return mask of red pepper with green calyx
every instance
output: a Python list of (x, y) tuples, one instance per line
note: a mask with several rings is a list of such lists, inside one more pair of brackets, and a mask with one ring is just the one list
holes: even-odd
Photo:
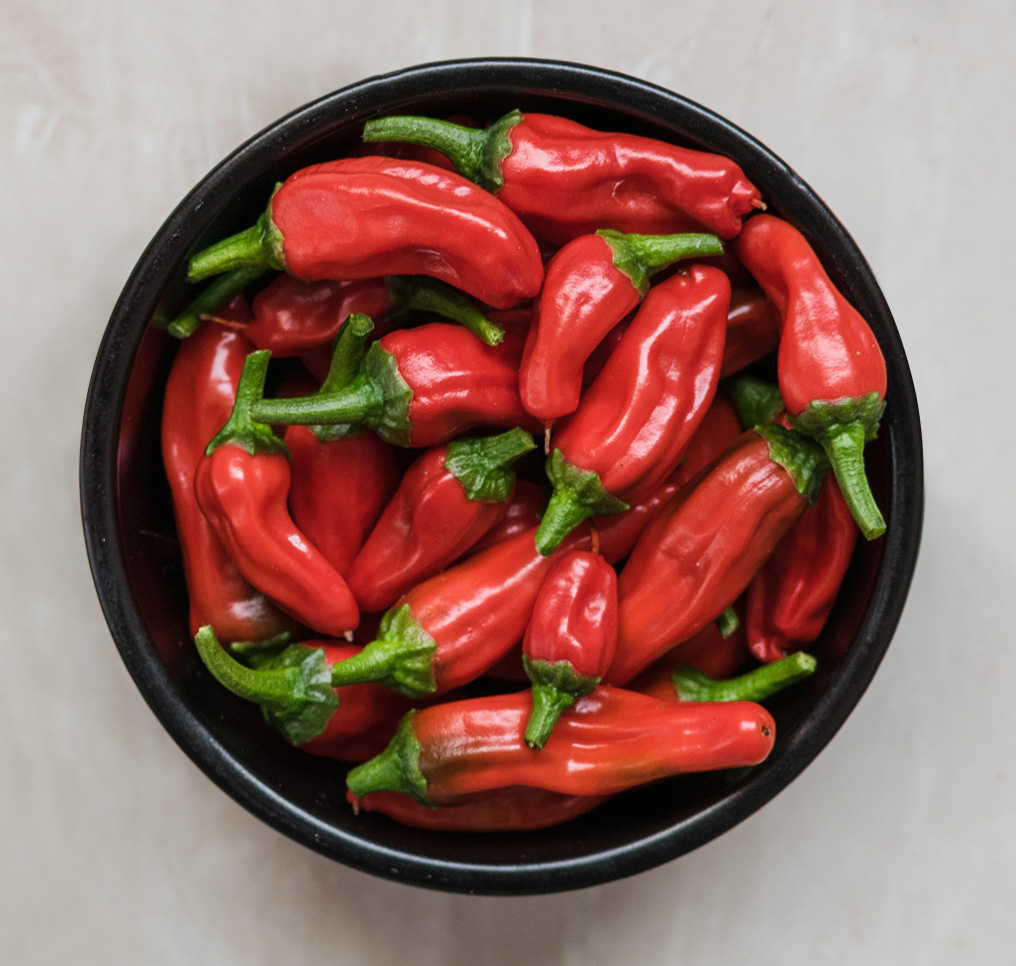
[(399, 325), (413, 312), (430, 312), (459, 323), (489, 345), (496, 345), (503, 339), (503, 329), (493, 323), (471, 301), (451, 287), (425, 276), (392, 276), (351, 281), (304, 282), (290, 275), (281, 275), (253, 299), (254, 320), (246, 333), (257, 348), (271, 351), (274, 357), (287, 357), (307, 354), (333, 342), (343, 322), (353, 314), (364, 314), (376, 321), (379, 335)]
[(758, 191), (734, 162), (719, 155), (678, 147), (653, 138), (620, 133), (603, 133), (559, 116), (512, 111), (485, 129), (467, 128), (427, 117), (391, 116), (367, 122), (362, 139), (368, 142), (406, 141), (431, 147), (446, 155), (461, 174), (496, 194), (539, 237), (558, 244), (602, 228), (649, 234), (666, 234), (703, 228), (725, 239), (735, 236), (741, 227), (742, 217), (762, 204)]
[(592, 235), (581, 236), (565, 245), (551, 259), (530, 329), (520, 371), (520, 394), (528, 411), (547, 423), (574, 411), (579, 403), (583, 379), (583, 365), (601, 340), (649, 294), (649, 276), (680, 260), (722, 252), (722, 245), (716, 235), (686, 234), (663, 236), (636, 235), (604, 230)]
[(268, 352), (258, 351), (247, 355), (238, 385), (235, 405), (227, 423), (209, 444), (194, 476), (199, 505), (245, 578), (295, 618), (320, 633), (338, 637), (356, 628), (360, 610), (342, 577), (294, 523), (287, 506), (291, 477), (287, 448), (269, 426), (255, 422), (249, 415), (251, 401), (261, 395), (269, 361)]
[(525, 692), (436, 704), (405, 715), (389, 747), (380, 755), (349, 771), (346, 785), (357, 797), (383, 790), (402, 792), (424, 805), (438, 806), (460, 802), (463, 796), (514, 786), (540, 788), (566, 795), (608, 796), (671, 775), (754, 765), (767, 758), (775, 738), (775, 724), (767, 710), (752, 702), (697, 703), (660, 701), (654, 698), (602, 685), (563, 713), (546, 745), (538, 751), (527, 746), (523, 735), (532, 704)]
[(639, 538), (619, 577), (619, 632), (614, 661), (604, 680), (621, 686), (671, 648), (694, 635), (735, 602), (781, 540), (815, 497), (828, 464), (820, 447), (804, 435), (776, 426), (761, 426), (747, 432), (663, 507)]
[(748, 221), (735, 244), (738, 256), (776, 306), (782, 320), (778, 364), (779, 387), (792, 425), (817, 439), (825, 449), (847, 503), (864, 536), (870, 540), (882, 535), (886, 525), (868, 485), (863, 458), (864, 444), (875, 437), (885, 405), (887, 374), (883, 354), (867, 322), (834, 286), (811, 246), (797, 229), (776, 216), (761, 215)]
[(539, 551), (549, 553), (572, 528), (589, 516), (621, 512), (651, 493), (673, 472), (714, 397), (721, 365), (730, 285), (720, 270), (695, 264), (684, 274), (673, 275), (652, 289), (601, 372), (574, 413), (561, 422), (552, 439), (553, 450), (547, 462), (547, 475), (555, 489), (537, 533)]
[(482, 438), (461, 437), (424, 453), (406, 471), (392, 499), (384, 509), (346, 575), (350, 589), (363, 610), (373, 612), (387, 608), (410, 589), (454, 562), (505, 515), (514, 490), (515, 475), (510, 465), (536, 447), (531, 434), (516, 428), (500, 435)]
[(617, 642), (617, 579), (615, 571), (599, 554), (588, 551), (576, 551), (559, 557), (547, 576), (537, 598), (532, 616), (523, 641), (523, 665), (532, 685), (533, 709), (526, 727), (525, 740), (532, 748), (543, 748), (562, 712), (595, 688), (610, 665)]
[(297, 399), (257, 399), (250, 405), (255, 420), (273, 424), (356, 424), (373, 430), (384, 439), (399, 446), (427, 447), (443, 443), (475, 426), (541, 428), (522, 406), (518, 390), (518, 367), (525, 333), (509, 333), (501, 344), (491, 348), (457, 325), (432, 323), (415, 328), (389, 332), (369, 346), (351, 383), (336, 391)]
[[(337, 572), (345, 576), (367, 537), (398, 485), (401, 472), (394, 448), (375, 434), (353, 426), (338, 424), (327, 426), (287, 426), (283, 438), (291, 457), (291, 481), (288, 501), (293, 520)], [(330, 369), (319, 391), (325, 393), (339, 390), (355, 377), (365, 342), (372, 330), (372, 321), (366, 315), (353, 315), (346, 320), (335, 342)]]
[(495, 308), (508, 308), (539, 293), (544, 269), (537, 244), (519, 220), (501, 201), (454, 173), (422, 162), (376, 157), (342, 159), (300, 169), (277, 187), (257, 224), (196, 254), (190, 259), (188, 277), (192, 281), (243, 266), (263, 266), (286, 271), (305, 281), (361, 279), (395, 275), (425, 275), (439, 279)]

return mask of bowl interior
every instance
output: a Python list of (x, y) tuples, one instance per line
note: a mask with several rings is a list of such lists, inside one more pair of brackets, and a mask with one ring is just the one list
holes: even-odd
[[(114, 311), (93, 372), (82, 435), (82, 510), (93, 575), (114, 638), (141, 691), (181, 747), (229, 794), (275, 827), (316, 850), (367, 871), (437, 888), (492, 893), (532, 893), (586, 886), (649, 868), (703, 844), (763, 805), (799, 773), (835, 733), (869, 683), (897, 624), (916, 559), (923, 502), (920, 429), (912, 382), (895, 325), (870, 270), (846, 231), (815, 195), (788, 167), (745, 133), (689, 101), (640, 81), (577, 65), (497, 59), (432, 65), (366, 81), (307, 106), (262, 132), (219, 165), (180, 205), (145, 250)], [(465, 114), (485, 123), (514, 108), (563, 114), (598, 129), (635, 132), (735, 157), (770, 206), (807, 233), (835, 282), (868, 319), (887, 356), (889, 403), (879, 438), (865, 451), (874, 493), (889, 522), (884, 539), (859, 545), (826, 632), (812, 649), (820, 668), (812, 678), (767, 703), (777, 720), (777, 744), (768, 761), (749, 772), (680, 777), (628, 793), (565, 825), (537, 832), (499, 835), (462, 835), (411, 830), (375, 814), (354, 815), (345, 800), (345, 766), (292, 749), (264, 725), (256, 708), (225, 692), (201, 667), (188, 634), (185, 586), (158, 439), (162, 392), (177, 343), (152, 323), (172, 317), (188, 299), (185, 270), (188, 253), (251, 224), (262, 211), (274, 184), (304, 165), (342, 155), (358, 146), (363, 121), (385, 113)]]

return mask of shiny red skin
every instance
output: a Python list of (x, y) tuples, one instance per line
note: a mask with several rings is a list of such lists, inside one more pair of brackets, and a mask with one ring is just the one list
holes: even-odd
[(877, 341), (866, 321), (836, 289), (809, 243), (797, 229), (776, 216), (760, 215), (749, 220), (735, 242), (737, 254), (773, 302), (782, 321), (778, 361), (779, 388), (789, 413), (798, 417), (813, 401), (830, 402), (875, 394), (884, 399), (887, 379), (885, 361)]
[(387, 791), (373, 792), (359, 798), (347, 790), (347, 799), (357, 811), (376, 811), (406, 826), (431, 830), (475, 833), (536, 830), (560, 824), (591, 810), (607, 800), (607, 796), (567, 796), (535, 788), (520, 786), (506, 788), (464, 797), (454, 804), (433, 808), (421, 804), (404, 794)]
[(496, 194), (539, 238), (558, 243), (605, 228), (644, 234), (666, 234), (704, 228), (722, 238), (732, 238), (741, 228), (742, 217), (760, 204), (759, 193), (733, 161), (718, 155), (679, 147), (654, 139), (627, 134), (599, 132), (565, 118), (528, 112), (507, 132), (512, 149), (499, 165), (504, 183)]
[(600, 552), (609, 563), (617, 563), (629, 554), (638, 538), (658, 512), (684, 485), (738, 439), (742, 433), (742, 428), (733, 404), (723, 391), (719, 391), (692, 437), (681, 462), (666, 480), (651, 493), (622, 513), (593, 517), (592, 524), (598, 536)]
[[(293, 629), (295, 624), (242, 576), (196, 501), (193, 478), (209, 441), (223, 427), (231, 412), (244, 359), (253, 348), (241, 332), (218, 324), (204, 325), (180, 343), (166, 383), (161, 428), (162, 457), (171, 492), (188, 593), (190, 634), (209, 623), (221, 641), (261, 641)], [(251, 318), (246, 302), (239, 296), (218, 314), (240, 326)]]
[(529, 330), (519, 376), (520, 394), (527, 411), (547, 423), (572, 412), (578, 407), (582, 388), (584, 364), (595, 348), (607, 335), (641, 300), (641, 294), (627, 275), (615, 266), (613, 250), (603, 237), (593, 234), (574, 239), (559, 250), (548, 263), (544, 283)]
[(835, 601), (852, 557), (859, 531), (833, 475), (826, 474), (815, 502), (779, 543), (766, 563), (748, 587), (746, 622), (748, 644), (753, 655), (760, 661), (768, 663), (804, 648), (819, 636)]
[(537, 484), (527, 480), (517, 480), (512, 498), (502, 519), (474, 544), (469, 553), (476, 553), (525, 531), (538, 526), (543, 511), (546, 507), (549, 495), (545, 489)]
[(401, 375), (413, 393), (407, 414), (411, 425), (409, 446), (428, 447), (443, 443), (478, 425), (508, 428), (519, 426), (533, 432), (542, 432), (542, 426), (523, 408), (518, 389), (518, 369), (525, 333), (520, 330), (507, 330), (503, 342), (496, 347), (488, 346), (462, 326), (445, 323), (432, 323), (409, 329), (392, 331), (378, 340), (381, 347), (394, 356)]
[(392, 306), (389, 291), (383, 278), (373, 278), (354, 281), (331, 281), (306, 282), (291, 275), (283, 274), (255, 296), (252, 305), (254, 319), (245, 333), (256, 348), (270, 350), (275, 358), (298, 356), (326, 347), (330, 359), (331, 346), (343, 322), (353, 313), (367, 314), (375, 323), (374, 336), (383, 333), (379, 329)]
[(566, 662), (579, 677), (600, 679), (610, 665), (617, 643), (617, 574), (599, 553), (581, 550), (561, 555), (549, 571), (539, 592), (523, 643), (523, 654), (531, 660), (553, 663)]
[(440, 694), (474, 680), (498, 662), (524, 635), (544, 579), (559, 556), (572, 550), (589, 548), (589, 530), (581, 525), (571, 533), (554, 553), (543, 557), (535, 547), (535, 527), (470, 557), (411, 589), (395, 606), (409, 605), (413, 617), (437, 644), (431, 663), (436, 684), (435, 694)]
[(785, 468), (770, 458), (767, 440), (750, 430), (666, 504), (640, 536), (619, 578), (619, 636), (614, 661), (604, 680), (622, 686), (669, 649), (692, 636), (716, 618), (739, 597), (773, 551), (777, 543), (804, 512), (808, 503)]
[(291, 476), (288, 458), (280, 453), (252, 455), (235, 444), (225, 443), (201, 460), (194, 479), (198, 503), (244, 577), (295, 618), (320, 633), (337, 638), (357, 626), (360, 611), (344, 580), (294, 523), (286, 505)]
[(345, 576), (387, 503), (398, 486), (401, 472), (395, 448), (370, 431), (354, 431), (345, 437), (323, 441), (307, 426), (293, 425), (286, 427), (283, 438), (291, 455), (291, 481), (289, 493), (289, 507), (295, 524), (318, 549), (336, 571)]
[(597, 379), (585, 394), (577, 411), (559, 423), (551, 443), (572, 466), (596, 472), (608, 493), (628, 503), (638, 502), (662, 483), (673, 472), (715, 395), (723, 350), (730, 287), (726, 276), (718, 270), (694, 264), (685, 274), (675, 274), (652, 289)]
[(415, 585), (433, 576), (457, 559), (504, 517), (508, 507), (508, 501), (486, 502), (469, 499), (462, 484), (446, 466), (447, 446), (439, 446), (426, 451), (408, 468), (347, 573), (347, 582), (362, 610), (379, 611), (388, 607)]
[(683, 703), (660, 700), (617, 688), (600, 686), (563, 713), (542, 750), (530, 749), (523, 736), (531, 708), (530, 694), (523, 692), (435, 704), (418, 712), (412, 719), (413, 732), (420, 746), (419, 768), (427, 782), (427, 795), (434, 804), (456, 803), (462, 796), (513, 786), (541, 788), (565, 795), (608, 795), (682, 772), (698, 772), (757, 764), (767, 757), (775, 739), (775, 724), (765, 708), (750, 702)]
[(537, 244), (518, 218), (497, 198), (453, 172), (418, 161), (372, 156), (337, 160), (304, 168), (288, 178), (271, 198), (271, 220), (281, 234), (284, 263), (288, 272), (306, 281), (373, 278), (388, 275), (427, 275), (445, 282), (496, 308), (508, 308), (538, 293), (543, 279), (543, 264)]
[(780, 341), (780, 318), (773, 303), (759, 288), (745, 287), (732, 290), (730, 309), (728, 313), (726, 340), (721, 375), (724, 378), (743, 369), (754, 362), (778, 350)]

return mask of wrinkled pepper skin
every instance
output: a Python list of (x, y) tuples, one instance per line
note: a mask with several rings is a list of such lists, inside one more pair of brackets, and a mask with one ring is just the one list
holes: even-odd
[(519, 786), (464, 797), (454, 805), (428, 807), (403, 794), (387, 791), (374, 792), (360, 798), (347, 791), (347, 798), (357, 812), (378, 812), (403, 825), (427, 830), (482, 833), (536, 830), (558, 825), (593, 809), (607, 800), (607, 796), (567, 796), (534, 788)]
[(824, 627), (852, 558), (858, 534), (858, 530), (833, 475), (828, 475), (823, 481), (815, 502), (776, 547), (772, 555), (748, 587), (747, 594), (746, 628), (748, 644), (755, 659), (768, 663), (800, 650), (816, 640)]
[(244, 264), (263, 264), (286, 271), (304, 281), (361, 279), (393, 275), (424, 275), (436, 278), (496, 308), (511, 308), (521, 300), (537, 296), (543, 279), (543, 263), (535, 240), (505, 204), (455, 173), (417, 161), (370, 156), (336, 160), (299, 169), (277, 188), (258, 226), (195, 255), (189, 266), (191, 281)]
[(525, 738), (530, 747), (543, 748), (560, 714), (580, 697), (589, 693), (597, 686), (610, 665), (617, 642), (617, 574), (600, 554), (581, 550), (560, 556), (549, 571), (537, 598), (523, 642), (523, 664), (533, 685), (533, 710), (526, 728)]
[(559, 244), (603, 228), (647, 234), (664, 234), (705, 229), (723, 238), (732, 238), (740, 230), (743, 216), (761, 205), (759, 193), (735, 163), (719, 155), (678, 147), (655, 139), (628, 134), (600, 132), (559, 116), (514, 111), (484, 130), (467, 129), (424, 118), (387, 117), (366, 124), (364, 141), (410, 141), (431, 146), (448, 156), (459, 171), (491, 190), (541, 239)]
[(780, 341), (780, 319), (775, 306), (761, 290), (755, 287), (733, 288), (727, 323), (726, 340), (720, 378), (726, 378), (778, 350)]
[[(640, 536), (619, 577), (619, 635), (614, 661), (604, 681), (622, 686), (669, 649), (691, 637), (716, 618), (740, 596), (786, 532), (802, 516), (813, 497), (826, 464), (806, 438), (774, 426), (750, 430), (666, 504)], [(776, 446), (793, 446), (789, 457), (770, 444), (775, 437)]]
[(677, 467), (689, 442), (715, 396), (722, 357), (730, 289), (726, 276), (717, 269), (693, 264), (685, 274), (673, 275), (652, 289), (605, 366), (574, 413), (556, 425), (547, 472), (555, 490), (540, 526), (538, 543), (542, 552), (552, 550), (561, 534), (590, 515), (619, 512), (653, 492)]
[(203, 326), (181, 342), (167, 380), (162, 414), (161, 441), (163, 461), (171, 492), (188, 593), (190, 632), (208, 623), (224, 641), (263, 641), (294, 630), (297, 624), (277, 608), (241, 574), (197, 503), (193, 478), (209, 442), (228, 419), (245, 357), (253, 348), (239, 329), (250, 320), (249, 306), (241, 296), (217, 312), (239, 327), (234, 329), (212, 324)]
[(693, 703), (663, 701), (617, 688), (601, 686), (563, 713), (546, 745), (538, 751), (528, 747), (523, 736), (530, 709), (529, 695), (517, 693), (439, 703), (406, 716), (388, 750), (349, 772), (346, 783), (355, 796), (383, 790), (401, 791), (426, 805), (456, 804), (463, 796), (516, 786), (539, 788), (565, 795), (607, 796), (672, 775), (754, 765), (767, 758), (775, 739), (775, 723), (765, 708), (750, 702)]
[(836, 289), (809, 243), (797, 229), (776, 216), (760, 215), (749, 220), (736, 242), (737, 254), (778, 309), (782, 324), (778, 360), (779, 388), (793, 426), (814, 436), (825, 448), (850, 510), (867, 539), (873, 539), (885, 531), (885, 523), (869, 489), (863, 462), (864, 444), (875, 436), (884, 407), (887, 379), (886, 365), (879, 345), (867, 322)]

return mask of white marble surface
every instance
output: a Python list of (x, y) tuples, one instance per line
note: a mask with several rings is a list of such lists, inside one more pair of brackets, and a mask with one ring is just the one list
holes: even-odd
[[(394, 964), (484, 966), (520, 963), (745, 963), (1012, 964), (1016, 889), (1015, 504), (1011, 387), (1016, 330), (1011, 309), (1016, 8), (1009, 0), (806, 3), (601, 0), (498, 3), (431, 0), (377, 4), (219, 0), (143, 3), (120, 0), (5, 0), (0, 8), (0, 272), (5, 469), (0, 475), (0, 611), (4, 625), (0, 704), (0, 961), (15, 966), (73, 961), (89, 964)], [(416, 62), (482, 54), (539, 56), (588, 62), (644, 77), (697, 100), (740, 124), (789, 161), (837, 212), (868, 255), (895, 315), (912, 365), (924, 422), (928, 489), (923, 551), (908, 605), (888, 656), (859, 707), (820, 758), (779, 797), (724, 837), (665, 867), (584, 892), (527, 899), (474, 898), (423, 891), (347, 870), (264, 827), (204, 778), (164, 732), (133, 686), (112, 644), (92, 589), (79, 525), (76, 473), (81, 410), (94, 353), (119, 290), (147, 240), (188, 188), (235, 145), (295, 106), (356, 79)]]

